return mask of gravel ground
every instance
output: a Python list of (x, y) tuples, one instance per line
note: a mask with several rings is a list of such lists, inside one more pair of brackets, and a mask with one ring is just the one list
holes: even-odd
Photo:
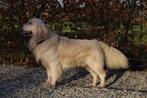
[(43, 87), (39, 85), (44, 81), (45, 81), (47, 77), (46, 72), (42, 67), (29, 68), (27, 67), (21, 67), (9, 65), (1, 65), (0, 68), (0, 98), (147, 98), (147, 70), (141, 71), (111, 71), (107, 72), (108, 76), (107, 77), (107, 82), (106, 80), (107, 87), (105, 88), (91, 87), (90, 85), (92, 78), (92, 76), (87, 72), (83, 69), (74, 69), (67, 71), (63, 74), (63, 76), (57, 83), (57, 87), (55, 88), (43, 88)]

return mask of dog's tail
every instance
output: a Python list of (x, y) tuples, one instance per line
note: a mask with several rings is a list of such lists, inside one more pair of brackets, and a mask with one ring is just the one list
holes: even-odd
[(126, 69), (129, 67), (128, 63), (129, 65), (127, 57), (120, 51), (117, 49), (113, 47), (110, 47), (106, 44), (100, 41), (99, 42), (99, 43), (103, 50), (105, 54), (105, 58), (106, 66), (110, 69)]

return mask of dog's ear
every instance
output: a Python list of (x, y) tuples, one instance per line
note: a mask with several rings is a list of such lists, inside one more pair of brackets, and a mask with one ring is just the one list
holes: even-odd
[(49, 33), (48, 30), (48, 28), (46, 24), (40, 24), (40, 26), (39, 24), (37, 28), (38, 30), (38, 34), (41, 35), (45, 35)]
[(39, 24), (37, 27), (38, 32), (37, 30), (38, 33), (37, 34), (38, 37), (37, 42), (39, 42), (43, 40), (46, 40), (51, 37), (50, 32), (49, 34), (49, 30), (46, 24)]

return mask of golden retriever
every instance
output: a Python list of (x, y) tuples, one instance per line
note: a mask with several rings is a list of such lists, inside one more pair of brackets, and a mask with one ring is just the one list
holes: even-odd
[(62, 75), (63, 70), (71, 68), (80, 66), (85, 68), (88, 72), (90, 72), (93, 78), (92, 85), (92, 86), (96, 87), (98, 76), (100, 79), (100, 87), (104, 87), (105, 85), (105, 81), (106, 73), (104, 68), (106, 63), (106, 67), (110, 69), (122, 69), (120, 68), (127, 69), (128, 67), (128, 60), (126, 56), (121, 52), (115, 48), (114, 47), (110, 47), (106, 44), (100, 41), (94, 40), (86, 40), (70, 39), (66, 37), (62, 37), (51, 31), (47, 26), (41, 19), (33, 18), (34, 19), (30, 19), (27, 23), (23, 25), (23, 35), (26, 36), (30, 36), (29, 42), (28, 45), (30, 51), (32, 51), (32, 52), (35, 57), (37, 62), (39, 62), (40, 61), (47, 71), (47, 74), (48, 78), (45, 83), (45, 84), (49, 86), (54, 87), (56, 84), (57, 79)]

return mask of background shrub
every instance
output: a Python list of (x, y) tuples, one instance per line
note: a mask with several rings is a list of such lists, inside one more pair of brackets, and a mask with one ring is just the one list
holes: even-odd
[[(16, 32), (21, 32), (21, 28), (22, 24), (26, 22), (29, 18), (36, 17), (41, 18), (48, 22), (50, 28), (58, 33), (58, 34), (70, 37), (70, 38), (91, 39), (95, 38), (103, 41), (110, 45), (118, 48), (128, 55), (128, 56), (133, 62), (136, 61), (135, 63), (141, 62), (146, 63), (147, 53), (147, 21), (146, 23), (147, 17), (147, 2), (144, 0), (104, 0), (63, 0), (63, 6), (56, 0), (0, 0), (0, 31), (1, 36), (0, 37), (0, 63), (11, 63), (24, 64), (28, 64), (33, 63), (32, 56), (28, 53), (26, 44), (23, 39), (18, 36)], [(23, 44), (23, 45), (21, 43), (25, 43)]]

